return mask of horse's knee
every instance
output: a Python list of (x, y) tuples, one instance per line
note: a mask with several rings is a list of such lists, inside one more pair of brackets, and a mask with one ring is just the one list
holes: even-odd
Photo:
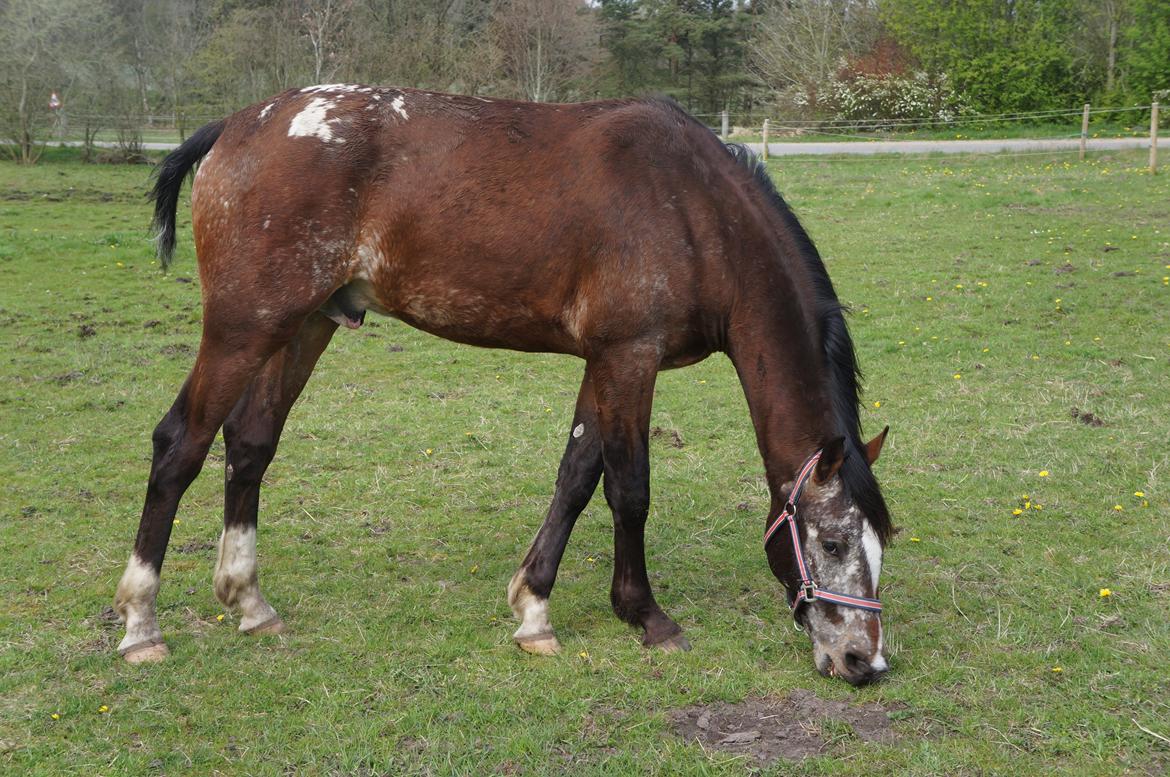
[(229, 480), (245, 483), (259, 482), (275, 455), (276, 445), (273, 436), (266, 431), (257, 430), (248, 425), (229, 420), (223, 427)]
[(153, 460), (149, 488), (165, 491), (175, 489), (184, 490), (195, 478), (201, 469), (205, 450), (189, 444), (186, 415), (181, 400), (161, 420), (152, 434)]

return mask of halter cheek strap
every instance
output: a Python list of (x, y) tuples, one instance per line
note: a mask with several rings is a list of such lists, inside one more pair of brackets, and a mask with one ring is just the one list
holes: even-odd
[(811, 602), (819, 599), (839, 605), (877, 613), (881, 612), (882, 606), (879, 600), (834, 592), (818, 587), (812, 578), (805, 557), (796, 521), (797, 503), (823, 452), (818, 450), (803, 464), (797, 477), (788, 501), (780, 514), (765, 532), (763, 545), (765, 549), (783, 524), (787, 523), (800, 578), (800, 586), (791, 605), (794, 617), (802, 603)]

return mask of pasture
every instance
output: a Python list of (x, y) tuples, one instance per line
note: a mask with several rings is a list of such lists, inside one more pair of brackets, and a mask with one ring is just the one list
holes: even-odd
[[(160, 275), (148, 241), (147, 168), (86, 166), (62, 152), (35, 168), (0, 165), (0, 772), (27, 774), (549, 774), (738, 774), (750, 769), (789, 774), (1163, 773), (1170, 765), (1170, 447), (1170, 176), (1145, 174), (1145, 151), (1068, 162), (1069, 155), (938, 159), (784, 159), (770, 166), (776, 182), (821, 249), (850, 319), (866, 381), (863, 421), (871, 434), (890, 424), (892, 433), (876, 469), (900, 532), (887, 552), (881, 588), (892, 669), (887, 681), (858, 690), (818, 675), (759, 548), (768, 493), (739, 381), (722, 355), (658, 378), (647, 557), (659, 601), (695, 646), (689, 654), (648, 653), (608, 607), (612, 527), (600, 492), (577, 524), (550, 605), (564, 653), (543, 659), (516, 650), (504, 588), (545, 514), (583, 366), (573, 359), (459, 347), (382, 318), (337, 335), (292, 415), (262, 495), (259, 552), (263, 590), (291, 628), (283, 637), (245, 638), (215, 599), (210, 582), (222, 509), (222, 442), (182, 503), (163, 573), (158, 615), (173, 656), (160, 666), (125, 666), (114, 651), (121, 633), (109, 607), (134, 537), (150, 459), (150, 434), (193, 362), (201, 315), (185, 188), (178, 253), (171, 274)], [(733, 744), (711, 750), (673, 733), (673, 710), (797, 692), (887, 711), (893, 737), (865, 743), (850, 724), (827, 719), (818, 725), (819, 755), (762, 765)]]

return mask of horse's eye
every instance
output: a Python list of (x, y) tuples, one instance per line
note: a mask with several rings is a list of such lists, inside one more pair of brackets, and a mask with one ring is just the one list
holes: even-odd
[(833, 556), (840, 556), (840, 545), (835, 541), (827, 540), (822, 542), (823, 549), (829, 554)]

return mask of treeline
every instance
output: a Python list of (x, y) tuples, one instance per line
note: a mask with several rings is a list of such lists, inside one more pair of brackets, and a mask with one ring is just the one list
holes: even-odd
[[(658, 92), (671, 95), (692, 111), (708, 114), (727, 109), (739, 120), (768, 114), (808, 120), (926, 118), (945, 122), (962, 113), (1005, 113), (1073, 107), (1088, 99), (1097, 104), (1147, 103), (1170, 88), (1170, 2), (1162, 0), (579, 0), (0, 0), (0, 132), (20, 148), (31, 148), (64, 115), (87, 132), (117, 128), (129, 137), (161, 116), (185, 130), (208, 117), (221, 115), (292, 86), (338, 81), (390, 84), (546, 101), (567, 101)], [(49, 94), (57, 93), (62, 106), (49, 109)]]

